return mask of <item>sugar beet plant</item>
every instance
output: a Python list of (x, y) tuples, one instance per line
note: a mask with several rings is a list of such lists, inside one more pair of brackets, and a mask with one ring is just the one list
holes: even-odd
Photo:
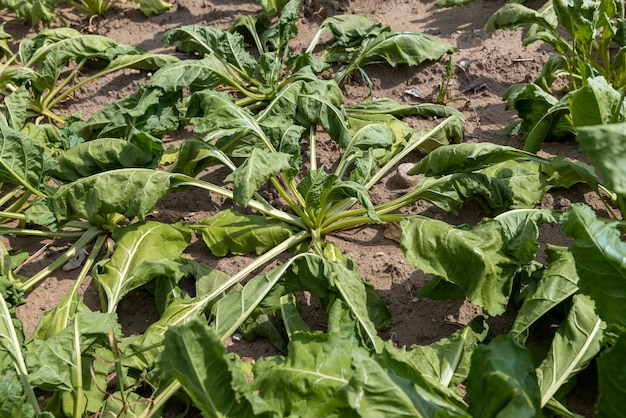
[[(487, 31), (528, 27), (523, 39), (524, 46), (536, 42), (545, 42), (557, 51), (546, 62), (540, 75), (533, 83), (518, 84), (511, 86), (504, 96), (508, 109), (516, 109), (522, 121), (510, 129), (522, 133), (526, 150), (537, 152), (545, 139), (561, 140), (574, 138), (576, 127), (621, 122), (625, 120), (623, 97), (626, 90), (626, 21), (624, 17), (624, 3), (620, 1), (570, 1), (556, 0), (547, 2), (539, 11), (514, 3), (505, 5), (492, 16), (484, 26)], [(562, 88), (556, 95), (552, 90), (555, 83)], [(609, 102), (599, 106), (598, 101)], [(604, 107), (605, 112), (601, 113), (599, 107)]]
[[(28, 279), (14, 273), (25, 258), (23, 252), (0, 248), (3, 298), (0, 302), (0, 339), (3, 369), (0, 391), (8, 396), (7, 408), (21, 416), (78, 416), (85, 415), (142, 416), (161, 415), (166, 402), (184, 389), (187, 399), (206, 416), (366, 416), (392, 412), (399, 416), (451, 416), (540, 415), (542, 408), (569, 414), (558, 395), (566, 383), (598, 353), (605, 326), (573, 282), (549, 299), (551, 276), (572, 279), (567, 251), (554, 248), (548, 267), (536, 262), (538, 225), (557, 222), (554, 212), (533, 209), (549, 189), (585, 182), (598, 191), (617, 188), (615, 181), (604, 186), (590, 166), (561, 158), (544, 158), (512, 148), (485, 144), (462, 144), (461, 113), (439, 105), (407, 106), (382, 97), (346, 107), (338, 82), (371, 63), (416, 64), (452, 52), (452, 47), (420, 34), (395, 32), (357, 16), (337, 16), (325, 21), (320, 32), (333, 35), (321, 56), (313, 55), (318, 37), (303, 54), (290, 50), (289, 43), (296, 35), (298, 0), (283, 4), (265, 3), (263, 15), (239, 19), (229, 31), (192, 25), (166, 33), (164, 40), (194, 57), (165, 65), (137, 92), (110, 105), (86, 121), (68, 119), (60, 136), (73, 145), (51, 156), (46, 145), (3, 123), (1, 181), (31, 191), (36, 200), (19, 202), (23, 211), (3, 210), (4, 219), (19, 224), (1, 228), (2, 233), (74, 238), (74, 244), (48, 267)], [(510, 302), (522, 305), (513, 333), (483, 346), (488, 330), (482, 317), (440, 342), (399, 351), (376, 334), (391, 323), (384, 301), (358, 276), (355, 264), (325, 237), (337, 230), (384, 222), (400, 223), (402, 247), (408, 262), (435, 277), (422, 292), (434, 297), (466, 297), (492, 316), (504, 313)], [(44, 315), (32, 337), (25, 341), (14, 312), (23, 294), (89, 245), (90, 250), (74, 285), (54, 309)], [(233, 203), (201, 223), (162, 223), (149, 218), (162, 196), (190, 187), (209, 197), (220, 195)], [(141, 335), (123, 336), (116, 315), (118, 304), (129, 292), (140, 287), (151, 291), (161, 316)], [(368, 192), (405, 157), (418, 150), (428, 154), (411, 172), (425, 176), (415, 187), (389, 202), (372, 202)], [(442, 221), (406, 214), (403, 209), (421, 199), (448, 211), (457, 211), (467, 199), (477, 200), (488, 214), (497, 215), (474, 226), (452, 226)], [(266, 336), (284, 353), (250, 365), (225, 352), (222, 344), (238, 329), (247, 337)], [(182, 256), (195, 233), (215, 257), (256, 253), (255, 261), (231, 276)], [(567, 313), (549, 351), (536, 363), (523, 345), (533, 324), (557, 308)], [(314, 331), (300, 314), (296, 294), (306, 291), (319, 300), (326, 319), (326, 332)], [(167, 169), (157, 168), (159, 161), (171, 161), (159, 138), (183, 124), (192, 124), (197, 137), (183, 141)], [(100, 290), (102, 309), (93, 312), (81, 299), (78, 289), (90, 272)], [(437, 116), (434, 127), (418, 131), (401, 119), (409, 115)], [(338, 150), (335, 158), (321, 162), (317, 151), (321, 141), (334, 141)], [(204, 169), (216, 167), (229, 171), (221, 181), (203, 181)], [(34, 390), (46, 393), (45, 413), (40, 410)], [(22, 196), (18, 193), (1, 203), (12, 209)], [(183, 291), (183, 278), (194, 280), (194, 292)], [(114, 242), (103, 259), (97, 259), (108, 238)], [(469, 403), (458, 389), (466, 383)], [(245, 45), (254, 45), (258, 54), (250, 54)], [(260, 275), (248, 277), (274, 260)], [(317, 76), (328, 71), (335, 80)]]

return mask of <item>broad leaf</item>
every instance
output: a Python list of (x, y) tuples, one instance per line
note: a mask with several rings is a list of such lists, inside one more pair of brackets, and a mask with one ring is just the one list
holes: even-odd
[(483, 317), (476, 317), (467, 326), (448, 337), (426, 346), (413, 345), (406, 353), (405, 357), (422, 375), (434, 379), (446, 387), (460, 383), (466, 380), (469, 373), (471, 356), (477, 345), (487, 337), (488, 327)]
[(210, 165), (215, 161), (219, 161), (225, 164), (228, 168), (234, 169), (235, 165), (225, 154), (214, 146), (198, 139), (188, 139), (181, 145), (176, 162), (170, 167), (169, 171), (173, 172), (182, 173), (194, 177), (199, 174), (202, 170)]
[(539, 237), (539, 231), (538, 227), (546, 223), (555, 224), (556, 220), (549, 210), (541, 210), (530, 209), (526, 210), (515, 210), (506, 212), (500, 215), (496, 218), (503, 228), (508, 240), (509, 253), (519, 260), (523, 263), (530, 263), (534, 260), (539, 247), (538, 239)]
[(491, 315), (499, 315), (505, 311), (512, 288), (512, 282), (520, 263), (509, 256), (507, 241), (501, 226), (497, 221), (485, 220), (474, 227), (463, 226), (455, 227), (441, 221), (416, 216), (401, 222), (401, 246), (407, 260), (413, 267), (419, 268), (428, 274), (432, 274), (451, 282), (462, 288), (467, 298), (484, 309)]
[(167, 64), (154, 73), (146, 87), (150, 89), (155, 87), (167, 93), (176, 92), (181, 91), (184, 87), (189, 87), (192, 92), (206, 88), (213, 88), (223, 83), (228, 84), (232, 84), (229, 71), (222, 61), (213, 55), (209, 55), (200, 59), (196, 59), (174, 62)]
[(200, 231), (204, 241), (214, 256), (222, 257), (228, 254), (248, 254), (253, 253), (262, 254), (285, 240), (294, 233), (288, 224), (273, 218), (269, 218), (265, 216), (240, 214), (231, 210), (224, 210), (200, 223), (195, 229)]
[(40, 189), (42, 185), (45, 173), (51, 166), (52, 161), (43, 149), (42, 145), (21, 133), (5, 125), (0, 124), (0, 181), (6, 181), (21, 185), (31, 191), (41, 195)]
[(470, 172), (494, 164), (512, 160), (517, 157), (524, 157), (529, 155), (515, 148), (488, 143), (461, 143), (438, 148), (434, 150), (426, 156), (407, 173), (411, 175), (422, 173), (428, 175), (441, 175), (462, 172)]
[(433, 61), (437, 60), (446, 54), (454, 52), (455, 47), (449, 44), (439, 41), (428, 35), (420, 33), (410, 32), (384, 32), (376, 38), (370, 41), (366, 41), (361, 53), (356, 60), (359, 66), (363, 66), (374, 63), (386, 62), (393, 67), (397, 66), (398, 64), (417, 65), (429, 60)]
[(621, 418), (626, 416), (621, 400), (624, 399), (624, 389), (626, 386), (626, 334), (622, 334), (611, 348), (603, 353), (597, 361), (599, 378), (599, 396), (596, 411), (597, 416)]
[(57, 165), (51, 174), (57, 178), (69, 181), (74, 181), (98, 173), (114, 169), (138, 167), (145, 168), (155, 168), (161, 155), (147, 152), (133, 143), (121, 139), (109, 138), (101, 138), (83, 143), (62, 153), (57, 159)]
[(435, 417), (439, 416), (458, 417), (469, 417), (461, 402), (445, 398), (419, 375), (412, 370), (408, 371), (404, 363), (397, 367), (389, 367), (393, 360), (387, 359), (376, 361), (361, 351), (353, 353), (353, 366), (355, 370), (347, 390), (348, 402), (360, 416), (370, 417), (381, 416), (408, 417)]
[[(179, 125), (179, 111), (175, 106), (181, 95), (178, 91), (166, 93), (159, 89), (147, 89), (140, 85), (137, 92), (124, 97), (106, 106), (97, 112), (86, 122), (77, 124), (77, 128), (71, 127), (71, 131), (76, 130), (79, 135), (87, 140), (99, 137), (110, 137), (131, 139), (141, 135), (152, 135), (161, 136), (167, 132), (176, 130)], [(142, 134), (137, 134), (138, 129)]]
[(535, 322), (563, 302), (579, 292), (578, 283), (578, 276), (576, 271), (574, 255), (566, 248), (549, 245), (546, 250), (548, 266), (542, 271), (539, 279), (532, 292), (525, 297), (511, 330), (511, 333), (518, 336), (525, 332)]
[(191, 237), (189, 228), (181, 223), (171, 225), (148, 221), (134, 224), (115, 230), (113, 236), (116, 241), (115, 251), (110, 259), (104, 260), (97, 264), (94, 270), (94, 277), (100, 284), (106, 295), (108, 312), (114, 312), (121, 298), (132, 290), (159, 276), (173, 277), (179, 274), (177, 262), (183, 251), (189, 244)]
[(498, 29), (514, 29), (518, 27), (536, 24), (542, 27), (552, 27), (556, 28), (556, 22), (549, 21), (542, 13), (517, 3), (509, 3), (498, 9), (489, 19), (486, 23), (484, 29), (488, 32), (492, 32)]
[(303, 84), (301, 93), (298, 97), (298, 108), (297, 121), (304, 126), (318, 125), (323, 127), (326, 132), (343, 148), (346, 147), (350, 140), (349, 127), (347, 121), (347, 117), (344, 111), (341, 107), (343, 103), (343, 94), (335, 82), (329, 81), (316, 81)]
[(606, 185), (620, 196), (626, 196), (626, 170), (623, 169), (626, 165), (626, 122), (603, 126), (581, 127), (576, 129), (577, 135), (577, 140), (580, 144), (583, 152), (590, 156), (591, 160), (600, 172)]
[(356, 105), (347, 107), (346, 110), (350, 115), (354, 114), (377, 115), (411, 116), (416, 115), (427, 117), (437, 116), (444, 118), (454, 115), (463, 121), (465, 118), (464, 114), (456, 109), (443, 105), (427, 103), (415, 105), (401, 104), (390, 98), (383, 97), (374, 99), (366, 100)]
[(119, 213), (131, 219), (136, 216), (142, 218), (147, 214), (151, 212), (158, 200), (171, 190), (176, 180), (173, 174), (161, 171), (134, 168), (108, 171), (90, 176), (60, 187), (51, 198), (55, 216), (59, 222), (77, 218), (83, 218), (93, 222), (102, 222), (103, 218), (112, 213)]
[[(213, 319), (212, 323), (218, 336), (223, 340), (230, 336), (244, 321), (253, 320), (262, 312), (272, 313), (271, 308), (280, 297), (293, 289), (302, 290), (308, 290), (307, 287), (302, 288), (302, 281), (296, 280), (290, 280), (293, 274), (294, 267), (299, 271), (311, 262), (308, 258), (317, 258), (305, 253), (297, 255), (279, 266), (250, 280), (241, 290), (231, 292), (216, 303), (212, 313)], [(313, 279), (325, 281), (326, 277), (315, 277), (315, 272), (306, 272), (307, 276), (313, 275)], [(314, 289), (319, 287), (319, 283), (309, 283)], [(260, 311), (255, 311), (262, 305)]]
[(21, 130), (24, 125), (27, 118), (27, 114), (29, 107), (29, 92), (27, 88), (22, 86), (16, 90), (4, 97), (4, 102), (6, 109), (6, 116), (9, 127), (10, 127), (16, 130)]
[(587, 80), (587, 84), (569, 95), (570, 105), (570, 112), (572, 120), (574, 126), (606, 125), (612, 123), (622, 120), (626, 117), (626, 106), (623, 99), (623, 95), (609, 84), (604, 77), (599, 76), (594, 78)]
[(253, 386), (269, 408), (280, 416), (306, 416), (311, 414), (313, 406), (316, 416), (336, 415), (342, 412), (348, 415), (350, 409), (344, 396), (339, 396), (345, 389), (354, 373), (351, 360), (353, 353), (364, 349), (354, 346), (348, 341), (327, 334), (315, 333), (299, 333), (293, 336), (289, 344), (288, 357), (264, 359), (256, 362), (254, 370), (255, 378)]
[(109, 347), (109, 335), (118, 340), (121, 339), (121, 328), (117, 321), (117, 315), (97, 312), (90, 312), (76, 315), (67, 328), (47, 340), (33, 340), (29, 345), (26, 360), (31, 373), (29, 378), (32, 384), (45, 390), (55, 391), (60, 390), (72, 392), (78, 390), (79, 374), (84, 373), (82, 357), (92, 357), (98, 347)]
[(290, 169), (291, 155), (280, 152), (270, 152), (260, 148), (255, 148), (247, 159), (229, 175), (224, 180), (225, 183), (233, 183), (233, 199), (242, 206), (246, 207), (253, 196), (265, 182), (272, 177)]
[(513, 202), (513, 195), (506, 181), (500, 181), (479, 173), (459, 173), (444, 176), (440, 178), (425, 177), (410, 193), (411, 198), (415, 200), (423, 199), (446, 211), (456, 213), (456, 209), (460, 207), (468, 198), (472, 198), (479, 202), (487, 213), (499, 213), (510, 207)]
[(366, 289), (356, 271), (347, 267), (341, 261), (332, 261), (327, 264), (330, 274), (329, 278), (337, 289), (344, 301), (349, 307), (360, 328), (361, 338), (367, 345), (373, 347), (376, 352), (380, 352), (381, 348), (380, 340), (377, 337), (376, 325), (372, 321), (368, 309)]
[(487, 345), (478, 347), (472, 357), (471, 367), (467, 385), (467, 392), (469, 396), (469, 411), (472, 417), (478, 418), (505, 417), (534, 417), (539, 415), (541, 409), (539, 388), (530, 353), (509, 335), (503, 335), (497, 337)]
[(226, 355), (225, 348), (216, 334), (200, 321), (191, 321), (189, 323), (169, 328), (165, 335), (163, 352), (158, 363), (163, 371), (178, 380), (185, 391), (190, 397), (195, 407), (199, 408), (206, 417), (251, 416), (255, 415), (250, 404), (244, 394), (237, 392), (236, 380), (234, 368), (238, 367), (237, 359)]
[(187, 115), (194, 126), (195, 131), (200, 134), (209, 134), (212, 139), (223, 135), (240, 133), (245, 130), (249, 130), (254, 135), (265, 143), (268, 151), (273, 151), (274, 147), (269, 142), (265, 134), (250, 111), (237, 105), (231, 97), (227, 93), (210, 90), (205, 90), (195, 93), (189, 98)]
[(170, 45), (177, 44), (177, 50), (183, 51), (189, 53), (197, 53), (201, 56), (210, 55), (216, 55), (240, 72), (252, 77), (257, 66), (256, 60), (245, 50), (242, 36), (236, 32), (232, 33), (223, 31), (217, 28), (195, 25), (188, 25), (168, 31), (164, 35), (162, 41), (164, 45)]
[(573, 301), (568, 317), (561, 323), (546, 357), (536, 370), (541, 394), (541, 406), (545, 405), (566, 382), (587, 366), (600, 351), (604, 333), (605, 325), (595, 312), (593, 302), (586, 295), (575, 295)]
[(626, 245), (620, 238), (620, 233), (613, 223), (606, 223), (596, 218), (592, 209), (587, 206), (575, 203), (561, 218), (562, 229), (568, 235), (577, 240), (569, 247), (574, 257), (579, 280), (578, 284), (582, 292), (589, 295), (594, 301), (600, 317), (608, 323), (622, 327), (626, 327), (626, 295), (624, 291), (626, 280), (626, 268), (624, 262), (626, 251)]
[(288, 84), (284, 88), (277, 92), (273, 100), (265, 106), (265, 107), (258, 115), (256, 119), (259, 125), (271, 140), (275, 144), (283, 137), (285, 133), (290, 127), (294, 127), (294, 121), (296, 117), (298, 109), (298, 98), (305, 83), (304, 81), (299, 80)]
[(5, 417), (36, 418), (35, 410), (32, 404), (28, 402), (27, 398), (24, 394), (22, 386), (16, 374), (9, 370), (5, 370), (0, 376), (0, 400), (0, 417)]

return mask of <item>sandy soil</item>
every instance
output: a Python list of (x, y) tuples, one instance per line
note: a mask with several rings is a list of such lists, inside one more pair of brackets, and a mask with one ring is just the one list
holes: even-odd
[[(457, 46), (454, 61), (469, 60), (467, 72), (457, 66), (447, 94), (449, 105), (464, 111), (468, 119), (464, 126), (466, 141), (487, 141), (520, 147), (519, 139), (507, 137), (496, 132), (514, 120), (515, 114), (504, 109), (502, 95), (511, 84), (524, 82), (535, 77), (551, 51), (539, 44), (525, 48), (521, 46), (521, 31), (486, 33), (482, 28), (489, 16), (505, 3), (500, 0), (480, 0), (462, 8), (436, 9), (433, 2), (413, 0), (307, 0), (303, 12), (299, 43), (306, 46), (324, 17), (344, 13), (368, 13), (374, 20), (390, 25), (392, 29), (425, 32)], [(374, 284), (380, 295), (386, 299), (393, 318), (392, 329), (382, 334), (399, 345), (426, 344), (448, 335), (480, 313), (480, 309), (464, 301), (434, 301), (415, 296), (417, 291), (429, 278), (406, 264), (397, 242), (389, 238), (383, 226), (347, 230), (330, 238), (358, 264), (361, 276)], [(212, 25), (225, 28), (238, 16), (258, 12), (260, 8), (255, 1), (233, 0), (177, 0), (169, 13), (147, 19), (132, 5), (117, 5), (91, 25), (83, 18), (68, 14), (70, 24), (80, 30), (93, 32), (152, 51), (163, 50), (160, 39), (165, 31), (186, 24)], [(374, 97), (386, 96), (405, 103), (430, 102), (437, 93), (445, 74), (445, 61), (418, 68), (401, 67), (392, 71), (386, 68), (368, 67), (367, 71), (374, 82)], [(98, 82), (78, 94), (66, 109), (69, 114), (81, 109), (85, 118), (109, 102), (135, 91), (135, 81), (147, 79), (146, 72), (129, 71)], [(31, 333), (42, 313), (52, 308), (71, 285), (75, 270), (60, 273), (34, 289), (19, 312), (27, 333)], [(203, 194), (189, 192), (170, 195), (159, 206), (161, 212), (180, 216), (189, 221), (201, 220), (216, 210), (222, 203), (212, 201)], [(120, 304), (119, 314), (126, 334), (141, 332), (157, 315), (149, 296), (137, 290)], [(220, 260), (213, 259), (202, 245), (195, 243), (189, 248), (189, 256), (215, 266), (227, 273), (235, 272), (247, 261), (245, 257), (232, 257)], [(54, 252), (68, 245), (61, 241), (11, 240), (9, 244), (35, 250), (47, 244), (50, 257), (36, 260), (19, 273), (27, 275), (35, 272), (54, 257)], [(566, 208), (572, 201), (586, 201), (596, 207), (592, 196), (584, 187), (549, 194), (544, 201), (544, 207)], [(392, 173), (373, 192), (373, 200), (385, 200), (410, 186), (401, 174)], [(267, 342), (257, 341), (253, 343), (231, 342), (231, 348), (245, 357), (255, 358), (276, 352)], [(586, 387), (574, 392), (572, 408), (583, 415), (592, 415), (595, 391)], [(356, 77), (344, 86), (347, 99), (353, 103), (362, 100), (368, 93), (367, 86)], [(453, 223), (475, 223), (484, 216), (479, 207), (464, 207), (462, 218), (445, 214), (446, 221)], [(544, 152), (582, 159), (575, 144), (546, 144)], [(557, 228), (545, 227), (542, 231), (542, 241), (560, 244), (565, 241)], [(512, 316), (490, 319), (492, 332), (506, 332), (510, 327)], [(4, 29), (16, 37), (29, 35), (28, 27), (16, 22), (9, 22)], [(83, 290), (87, 304), (98, 308), (96, 290), (89, 282)], [(409, 208), (410, 212), (436, 216), (442, 215), (423, 203)], [(538, 8), (544, 2), (530, 1), (527, 6)], [(425, 122), (412, 119), (417, 125)]]

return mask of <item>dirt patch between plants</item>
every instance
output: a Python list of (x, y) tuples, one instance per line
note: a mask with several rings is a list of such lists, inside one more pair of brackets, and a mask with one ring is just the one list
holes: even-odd
[[(367, 13), (374, 20), (391, 26), (392, 30), (407, 30), (427, 33), (456, 46), (454, 73), (445, 96), (448, 105), (463, 111), (467, 117), (464, 127), (466, 141), (484, 141), (520, 147), (519, 138), (503, 136), (496, 132), (515, 120), (515, 113), (505, 110), (502, 96), (510, 85), (534, 79), (551, 52), (539, 44), (526, 48), (521, 46), (521, 31), (486, 33), (482, 28), (487, 18), (503, 5), (503, 1), (478, 1), (462, 8), (436, 9), (433, 2), (410, 0), (360, 0), (346, 1), (308, 0), (304, 8), (298, 41), (307, 44), (325, 17), (345, 13)], [(392, 327), (381, 336), (392, 339), (399, 346), (429, 343), (448, 335), (481, 313), (479, 308), (461, 300), (435, 301), (417, 296), (416, 291), (430, 278), (406, 264), (392, 228), (382, 225), (344, 231), (329, 238), (358, 265), (360, 276), (373, 284), (387, 303), (393, 319)], [(142, 47), (149, 51), (166, 51), (159, 41), (166, 30), (189, 24), (211, 25), (225, 28), (239, 16), (258, 13), (260, 7), (254, 1), (198, 0), (175, 1), (172, 10), (162, 15), (147, 18), (135, 7), (119, 4), (90, 25), (88, 21), (67, 11), (66, 20), (76, 29), (108, 36), (120, 42)], [(371, 66), (366, 69), (374, 84), (373, 97), (389, 97), (402, 103), (423, 103), (436, 101), (445, 75), (445, 61), (424, 66), (389, 68)], [(80, 110), (85, 118), (112, 101), (135, 91), (135, 83), (151, 77), (148, 72), (127, 71), (100, 80), (79, 92), (64, 110), (68, 115)], [(42, 314), (53, 307), (72, 285), (78, 270), (60, 272), (37, 287), (28, 295), (28, 303), (17, 310), (27, 334), (31, 334)], [(198, 191), (170, 194), (159, 204), (157, 216), (199, 221), (216, 212), (224, 203)], [(151, 296), (138, 289), (123, 300), (118, 311), (125, 335), (142, 332), (158, 315)], [(1, 237), (10, 247), (27, 249), (31, 254), (42, 247), (47, 246), (20, 274), (34, 274), (68, 244), (62, 241), (43, 241), (39, 239)], [(547, 194), (542, 207), (564, 209), (572, 202), (585, 202), (598, 209), (594, 195), (582, 186), (565, 191), (558, 190)], [(187, 255), (230, 274), (237, 271), (249, 261), (246, 257), (213, 258), (201, 243), (193, 242)], [(484, 215), (478, 206), (465, 207), (461, 216), (447, 215), (421, 202), (409, 208), (410, 213), (441, 217), (452, 224), (477, 223)], [(401, 171), (392, 173), (371, 191), (373, 202), (387, 200), (409, 187), (414, 180), (403, 175)], [(570, 409), (584, 415), (592, 415), (595, 396), (594, 380), (583, 377), (579, 380), (585, 385), (571, 393)], [(229, 341), (229, 349), (251, 359), (277, 353), (267, 341), (259, 340), (253, 342)], [(360, 77), (353, 77), (343, 87), (347, 100), (356, 103), (368, 96), (369, 88)], [(576, 144), (547, 144), (543, 152), (584, 160)], [(565, 240), (558, 227), (544, 226), (541, 235), (542, 243), (564, 244)], [(95, 310), (99, 307), (96, 287), (88, 280), (82, 290), (86, 303)], [(4, 29), (16, 37), (33, 35), (32, 29), (17, 22), (9, 21)], [(489, 320), (492, 333), (507, 332), (513, 317), (505, 316)], [(410, 123), (420, 127), (433, 122), (410, 119)], [(412, 164), (420, 159), (418, 154), (403, 161)], [(172, 142), (191, 133), (179, 133), (179, 138), (166, 138)], [(543, 3), (534, 1), (527, 6), (537, 8)], [(332, 155), (332, 146), (319, 154)]]

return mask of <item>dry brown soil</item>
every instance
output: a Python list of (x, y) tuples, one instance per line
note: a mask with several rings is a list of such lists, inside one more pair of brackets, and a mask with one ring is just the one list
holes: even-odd
[[(467, 118), (465, 129), (465, 141), (487, 141), (520, 147), (519, 138), (505, 136), (496, 132), (515, 120), (515, 113), (504, 109), (502, 97), (508, 86), (535, 78), (551, 51), (543, 45), (521, 46), (521, 31), (488, 33), (482, 29), (485, 22), (504, 2), (500, 0), (479, 0), (463, 8), (437, 9), (432, 1), (406, 0), (307, 0), (303, 9), (300, 35), (294, 47), (305, 47), (325, 17), (345, 13), (367, 13), (374, 20), (390, 26), (394, 30), (407, 30), (427, 33), (457, 46), (454, 62), (470, 61), (466, 71), (457, 65), (447, 93), (449, 105), (463, 110)], [(429, 278), (412, 268), (404, 261), (399, 245), (382, 225), (346, 231), (329, 238), (357, 263), (362, 277), (373, 284), (387, 301), (393, 320), (392, 329), (381, 335), (403, 346), (429, 343), (450, 334), (480, 313), (480, 309), (462, 300), (434, 301), (416, 296), (416, 292)], [(260, 9), (256, 1), (232, 0), (176, 0), (171, 11), (148, 19), (132, 4), (119, 4), (92, 23), (68, 10), (64, 11), (68, 24), (82, 31), (97, 33), (151, 51), (173, 51), (162, 47), (160, 40), (166, 30), (189, 24), (211, 25), (225, 28), (238, 16), (257, 13)], [(367, 71), (374, 83), (373, 97), (389, 97), (404, 103), (430, 102), (437, 94), (445, 74), (445, 62), (438, 62), (428, 66), (388, 68), (368, 66)], [(66, 110), (68, 114), (81, 110), (85, 118), (110, 102), (135, 91), (135, 82), (150, 77), (146, 72), (128, 71), (96, 82), (77, 94)], [(60, 272), (34, 289), (19, 312), (27, 333), (32, 333), (41, 314), (52, 308), (71, 285), (77, 270)], [(172, 194), (159, 205), (160, 213), (194, 222), (203, 220), (224, 204), (200, 191)], [(126, 335), (143, 331), (157, 314), (150, 297), (141, 290), (134, 292), (120, 304), (119, 314)], [(29, 275), (54, 259), (54, 253), (69, 245), (63, 241), (19, 240), (9, 237), (9, 245), (35, 251), (47, 244), (49, 257), (40, 257), (19, 273)], [(598, 208), (592, 194), (582, 187), (550, 193), (544, 200), (543, 207), (564, 209), (572, 202), (584, 201)], [(452, 223), (477, 223), (484, 215), (479, 208), (470, 205), (461, 211), (462, 216), (445, 215), (423, 203), (409, 207), (408, 212), (440, 217)], [(202, 245), (196, 242), (189, 248), (189, 256), (216, 267), (232, 274), (248, 261), (244, 256), (215, 260)], [(372, 191), (374, 201), (386, 201), (411, 186), (405, 177), (393, 172)], [(595, 390), (592, 383), (574, 391), (569, 404), (578, 412), (588, 416), (593, 414)], [(229, 348), (250, 359), (276, 353), (271, 345), (263, 340), (251, 343), (229, 341)], [(344, 86), (347, 101), (357, 103), (368, 95), (368, 87), (356, 76)], [(581, 159), (576, 144), (547, 144), (543, 152)], [(542, 242), (561, 244), (565, 242), (557, 227), (546, 226), (541, 230)], [(10, 20), (4, 29), (17, 38), (34, 34), (26, 25)], [(489, 320), (493, 333), (506, 332), (511, 325), (512, 315)], [(95, 287), (88, 282), (83, 289), (86, 302), (96, 310), (98, 306)], [(411, 123), (421, 127), (434, 122), (411, 119)], [(543, 2), (531, 1), (525, 4), (538, 9)], [(593, 371), (586, 374), (583, 380), (593, 382)], [(332, 157), (332, 147), (326, 147), (326, 158)], [(416, 162), (420, 156), (414, 156), (404, 162)], [(188, 133), (178, 133), (178, 139), (188, 137)]]

